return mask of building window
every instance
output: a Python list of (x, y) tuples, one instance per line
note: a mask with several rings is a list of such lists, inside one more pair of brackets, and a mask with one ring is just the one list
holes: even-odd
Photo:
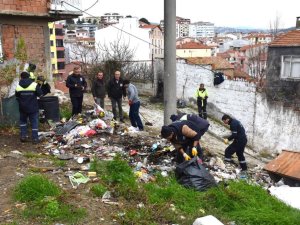
[(50, 40), (50, 46), (54, 46), (54, 41), (52, 40)]
[(54, 64), (52, 64), (52, 70), (56, 70), (56, 65)]
[(55, 58), (55, 53), (53, 52), (51, 52), (51, 58)]
[(281, 73), (280, 75), (281, 79), (300, 79), (300, 55), (291, 55), (287, 56), (282, 56), (281, 59)]
[(53, 28), (49, 29), (50, 33), (51, 36), (53, 33), (53, 29), (51, 29)]

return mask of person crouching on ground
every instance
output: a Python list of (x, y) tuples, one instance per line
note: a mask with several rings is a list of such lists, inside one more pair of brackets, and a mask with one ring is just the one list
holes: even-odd
[(19, 104), (20, 120), (20, 141), (25, 143), (27, 136), (27, 123), (28, 117), (30, 122), (32, 130), (32, 140), (34, 144), (39, 143), (38, 134), (39, 110), (37, 97), (40, 97), (42, 94), (42, 92), (38, 85), (30, 78), (30, 74), (27, 72), (21, 72), (21, 80), (16, 88), (15, 93), (17, 100)]
[[(170, 116), (170, 120), (171, 118), (172, 122), (174, 122), (178, 120), (181, 121), (187, 121), (185, 120), (192, 122), (197, 126), (200, 131), (200, 137), (199, 139), (207, 132), (210, 125), (208, 121), (195, 114), (179, 114), (177, 115), (173, 114)], [(199, 141), (199, 145), (202, 150), (200, 143), (200, 139)]]
[(138, 95), (138, 91), (136, 87), (131, 82), (130, 84), (130, 80), (124, 80), (123, 84), (127, 91), (128, 103), (130, 108), (129, 111), (129, 116), (132, 127), (134, 127), (134, 129), (138, 131), (142, 131), (144, 128), (139, 114), (140, 102)]
[(192, 158), (190, 157), (198, 156), (202, 161), (203, 159), (203, 153), (201, 149), (199, 144), (199, 140), (201, 135), (201, 131), (200, 130), (195, 124), (190, 121), (176, 121), (167, 126), (163, 126), (161, 129), (161, 137), (166, 139), (168, 140), (173, 144), (177, 151), (176, 161), (179, 163), (183, 162), (185, 160), (189, 160)]

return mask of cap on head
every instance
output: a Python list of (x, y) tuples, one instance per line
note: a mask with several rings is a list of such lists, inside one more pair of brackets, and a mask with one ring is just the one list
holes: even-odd
[(171, 135), (173, 131), (172, 130), (169, 126), (162, 126), (161, 131), (161, 137), (163, 138), (167, 138)]
[(174, 114), (173, 113), (170, 117), (171, 121), (173, 122), (177, 120), (178, 120), (178, 116)]

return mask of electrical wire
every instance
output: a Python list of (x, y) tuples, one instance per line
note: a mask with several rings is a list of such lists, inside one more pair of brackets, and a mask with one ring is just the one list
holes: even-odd
[[(152, 46), (164, 51), (164, 49), (159, 46), (156, 45), (141, 38), (124, 30), (113, 25), (109, 25), (112, 27), (131, 36)], [(191, 59), (181, 57), (177, 55), (176, 56), (177, 58), (183, 60), (192, 64), (192, 65), (196, 65), (206, 70), (210, 71), (214, 73), (219, 72), (214, 70), (206, 68), (206, 67), (195, 63), (190, 60)], [(92, 17), (97, 17), (87, 12), (86, 11), (94, 6), (95, 4), (90, 7), (89, 8), (85, 10), (81, 10), (81, 9), (70, 4), (64, 1), (61, 1), (61, 3), (64, 3)]]

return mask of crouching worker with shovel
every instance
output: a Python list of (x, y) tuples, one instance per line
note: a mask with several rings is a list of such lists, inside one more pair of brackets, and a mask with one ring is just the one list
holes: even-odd
[(190, 121), (184, 120), (186, 121), (176, 121), (171, 124), (167, 126), (163, 126), (161, 129), (161, 137), (166, 139), (168, 140), (173, 144), (177, 151), (176, 161), (177, 163), (181, 163), (186, 160), (186, 161), (191, 159), (191, 157), (198, 156), (201, 160), (202, 162), (203, 157), (203, 153), (200, 147), (199, 142), (202, 133), (201, 132), (197, 125)]

